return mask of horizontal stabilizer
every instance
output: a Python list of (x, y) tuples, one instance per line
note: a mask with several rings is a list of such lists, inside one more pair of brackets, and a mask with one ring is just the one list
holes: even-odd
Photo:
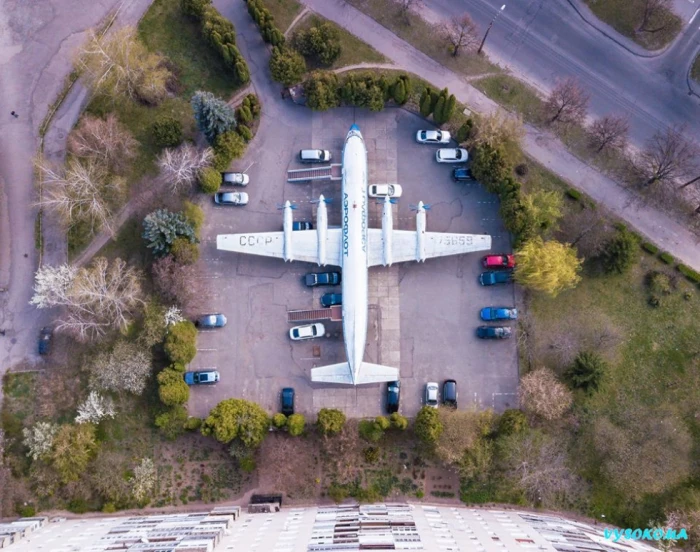
[(311, 369), (311, 380), (317, 382), (353, 385), (376, 383), (388, 381), (394, 381), (399, 379), (399, 370), (396, 368), (363, 362), (355, 379), (347, 362), (346, 362)]

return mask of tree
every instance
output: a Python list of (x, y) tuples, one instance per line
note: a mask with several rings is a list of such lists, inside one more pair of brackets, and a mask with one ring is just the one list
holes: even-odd
[(565, 372), (565, 376), (572, 388), (581, 390), (589, 394), (598, 390), (607, 370), (607, 364), (597, 353), (590, 351), (581, 351), (576, 357), (573, 363)]
[(412, 9), (417, 9), (423, 6), (423, 0), (398, 0), (399, 14), (404, 17), (406, 24), (410, 25), (410, 21), (409, 14)]
[(279, 82), (288, 87), (300, 82), (306, 71), (306, 63), (302, 55), (297, 51), (291, 48), (283, 47), (275, 47), (270, 58), (269, 66), (272, 77), (275, 81)]
[(200, 236), (201, 228), (204, 222), (204, 210), (198, 205), (190, 201), (184, 201), (182, 205), (182, 210), (181, 212), (187, 221), (193, 228), (195, 233), (195, 237), (199, 240)]
[(474, 125), (474, 120), (470, 118), (458, 128), (455, 138), (458, 143), (461, 144), (465, 142), (471, 138), (475, 130)]
[(31, 458), (35, 461), (46, 458), (52, 450), (54, 439), (59, 427), (52, 422), (36, 422), (31, 428), (23, 428), (22, 432), (23, 438), (23, 443), (28, 449), (27, 456)]
[(392, 93), (394, 100), (397, 104), (402, 105), (407, 101), (407, 92), (405, 88), (404, 81), (401, 79), (397, 79), (392, 89)]
[(63, 169), (55, 171), (41, 158), (36, 164), (41, 173), (44, 184), (44, 194), (39, 202), (39, 206), (55, 211), (64, 225), (69, 226), (81, 223), (88, 224), (91, 234), (103, 228), (110, 233), (114, 234), (114, 216), (124, 197), (126, 188), (126, 179), (109, 174), (106, 167), (90, 159), (82, 160), (75, 158), (70, 158)]
[(414, 425), (414, 431), (417, 437), (426, 444), (433, 445), (436, 443), (443, 431), (443, 427), (436, 409), (428, 406), (423, 406), (418, 413)]
[(175, 303), (186, 309), (193, 301), (198, 294), (197, 283), (197, 273), (194, 265), (184, 265), (179, 262), (171, 255), (155, 260), (152, 266), (152, 274), (155, 287), (164, 302), (169, 303)]
[[(165, 336), (167, 328), (166, 318), (165, 320), (166, 309), (154, 299), (152, 299), (145, 303), (143, 317), (138, 335), (138, 344), (144, 349), (148, 350), (155, 345), (161, 343)], [(146, 352), (138, 351), (147, 356)]]
[(219, 442), (228, 443), (237, 437), (247, 448), (256, 448), (263, 440), (268, 432), (269, 418), (265, 410), (255, 403), (241, 399), (226, 399), (218, 404), (204, 421), (201, 430), (203, 435), (213, 435)]
[(156, 104), (166, 97), (168, 81), (173, 77), (161, 55), (150, 51), (137, 37), (135, 27), (125, 27), (115, 32), (100, 38), (95, 32), (90, 33), (87, 44), (82, 47), (78, 55), (76, 66), (90, 89), (96, 94), (103, 94), (113, 98), (123, 95), (132, 99), (139, 99), (150, 104)]
[(698, 166), (698, 146), (688, 135), (685, 125), (673, 125), (662, 131), (657, 131), (647, 143), (641, 154), (641, 173), (645, 180), (644, 185), (649, 186), (656, 183), (671, 182), (680, 177), (687, 174)]
[(194, 264), (198, 261), (200, 253), (197, 243), (192, 243), (188, 240), (180, 237), (174, 241), (171, 250), (171, 254), (177, 262), (183, 265), (190, 265)]
[(560, 237), (561, 241), (569, 243), (578, 250), (579, 255), (586, 258), (597, 256), (601, 251), (603, 246), (610, 234), (609, 224), (601, 215), (599, 210), (586, 205), (579, 209), (574, 209), (561, 219), (557, 235)]
[(220, 189), (222, 178), (220, 172), (214, 168), (211, 167), (207, 167), (200, 172), (199, 177), (199, 182), (201, 191), (206, 194), (215, 194)]
[(59, 319), (56, 329), (67, 332), (82, 340), (102, 338), (109, 330), (124, 330), (128, 327), (137, 308), (143, 304), (141, 297), (140, 273), (118, 258), (110, 263), (106, 258), (97, 257), (89, 268), (79, 268), (69, 265), (54, 267), (46, 265), (40, 267), (35, 276), (34, 294), (30, 302), (38, 308), (65, 307), (64, 316)]
[(164, 350), (172, 362), (186, 365), (190, 363), (196, 354), (196, 348), (197, 332), (196, 328), (192, 322), (186, 320), (172, 326), (169, 330), (164, 343)]
[[(635, 34), (643, 32), (654, 33), (661, 31), (668, 25), (668, 19), (667, 15), (672, 11), (672, 0), (644, 0), (643, 5), (642, 19), (639, 25), (635, 30)], [(652, 22), (653, 22), (657, 24), (651, 29)]]
[(408, 419), (396, 412), (395, 412), (390, 415), (389, 419), (392, 429), (404, 430), (408, 428)]
[(317, 427), (322, 434), (327, 436), (337, 434), (342, 430), (346, 420), (345, 414), (341, 411), (337, 409), (322, 408), (318, 413), (317, 422)]
[(575, 287), (580, 280), (579, 274), (583, 260), (577, 258), (576, 251), (567, 244), (563, 244), (553, 240), (545, 242), (541, 238), (537, 237), (525, 243), (517, 252), (518, 264), (515, 270), (514, 277), (519, 284), (534, 290), (546, 293), (554, 297), (562, 291)]
[(294, 34), (294, 43), (297, 48), (304, 56), (313, 58), (322, 65), (329, 66), (338, 59), (342, 51), (338, 29), (327, 22), (317, 23), (306, 31), (299, 31)]
[(474, 178), (483, 184), (489, 192), (496, 193), (500, 184), (508, 174), (510, 170), (500, 150), (486, 143), (482, 143), (473, 149), (471, 168)]
[(168, 406), (176, 406), (185, 404), (189, 399), (189, 387), (185, 382), (182, 373), (176, 370), (166, 368), (159, 373), (157, 377), (159, 385), (158, 391), (161, 402)]
[(522, 378), (519, 392), (520, 402), (524, 410), (542, 418), (546, 420), (555, 420), (561, 418), (570, 407), (573, 401), (572, 393), (559, 381), (553, 371), (546, 368), (539, 368), (529, 373)]
[(137, 395), (143, 393), (152, 370), (150, 354), (142, 349), (138, 344), (123, 340), (118, 340), (112, 349), (98, 354), (90, 365), (90, 385), (91, 389), (115, 392), (125, 391)]
[(420, 101), (420, 115), (426, 118), (432, 113), (432, 104), (431, 89), (428, 87), (426, 87), (423, 92)]
[(382, 425), (375, 420), (361, 420), (359, 423), (359, 434), (364, 439), (371, 442), (378, 442), (382, 438), (384, 431)]
[(525, 131), (522, 120), (519, 116), (508, 114), (502, 111), (496, 111), (482, 117), (476, 130), (473, 142), (477, 145), (486, 144), (494, 150), (499, 150), (505, 161), (508, 165), (515, 164), (522, 154), (522, 140), (525, 135)]
[(585, 118), (590, 97), (580, 86), (577, 79), (573, 77), (569, 77), (564, 79), (558, 79), (544, 107), (546, 115), (551, 123), (558, 121), (565, 124), (574, 123), (582, 123)]
[(246, 147), (244, 139), (238, 132), (230, 131), (222, 134), (218, 136), (214, 144), (214, 167), (219, 171), (226, 171), (233, 160), (239, 158), (244, 154)]
[(549, 191), (541, 189), (537, 189), (531, 193), (521, 195), (521, 203), (524, 209), (526, 218), (528, 219), (527, 224), (541, 231), (550, 229), (555, 226), (558, 220), (562, 217), (563, 199), (561, 193), (554, 191)]
[(205, 8), (211, 4), (211, 0), (181, 0), (181, 6), (183, 13), (187, 15), (196, 19), (201, 19), (203, 15)]
[(526, 416), (521, 410), (515, 409), (506, 409), (498, 420), (497, 427), (497, 433), (500, 435), (509, 435), (525, 431), (529, 426)]
[(157, 161), (161, 178), (167, 183), (170, 190), (173, 194), (180, 194), (184, 192), (189, 192), (194, 184), (198, 179), (201, 170), (210, 165), (214, 157), (213, 152), (210, 148), (200, 149), (190, 144), (184, 144), (175, 149), (166, 148), (158, 157)]
[(148, 503), (150, 498), (152, 498), (156, 487), (157, 479), (157, 474), (155, 465), (152, 459), (148, 458), (142, 458), (140, 463), (133, 468), (133, 476), (129, 479), (132, 495), (139, 505), (144, 505)]
[(214, 144), (217, 137), (235, 128), (236, 122), (233, 109), (224, 101), (216, 97), (211, 92), (197, 91), (191, 99), (191, 104), (196, 122), (200, 131), (203, 133), (210, 144)]
[(304, 431), (305, 427), (305, 417), (301, 414), (293, 414), (286, 419), (289, 434), (293, 436), (297, 436), (301, 435)]
[(638, 239), (634, 234), (623, 228), (622, 228), (605, 244), (601, 256), (602, 263), (606, 272), (622, 274), (628, 271), (638, 261), (640, 248)]
[(176, 118), (169, 116), (160, 116), (153, 124), (151, 130), (155, 144), (160, 147), (178, 147), (184, 140), (182, 123)]
[(460, 16), (455, 16), (447, 23), (445, 23), (441, 31), (444, 38), (449, 44), (451, 48), (453, 56), (458, 56), (461, 50), (469, 51), (471, 50), (475, 51), (479, 43), (478, 29), (476, 24), (473, 20), (470, 15), (465, 13)]
[(187, 411), (183, 406), (179, 405), (171, 408), (157, 415), (154, 422), (166, 439), (170, 440), (174, 440), (184, 433), (185, 425), (187, 423), (188, 417)]
[(591, 147), (595, 149), (598, 154), (605, 149), (610, 150), (621, 150), (626, 146), (629, 129), (629, 118), (625, 116), (608, 115), (594, 121), (591, 127), (589, 142)]
[(75, 425), (62, 425), (55, 435), (51, 457), (52, 463), (64, 484), (77, 481), (84, 472), (97, 449), (97, 444), (95, 438), (95, 426), (90, 423)]
[(445, 121), (443, 117), (443, 112), (445, 105), (446, 100), (447, 100), (446, 96), (439, 95), (437, 101), (433, 110), (433, 119), (436, 125), (441, 125)]
[(75, 419), (75, 423), (79, 424), (88, 423), (97, 424), (106, 418), (113, 418), (117, 415), (113, 400), (109, 397), (104, 396), (93, 390), (78, 408), (78, 414)]
[(464, 456), (466, 450), (474, 446), (478, 440), (490, 433), (494, 422), (494, 416), (492, 411), (466, 411), (448, 408), (437, 409), (438, 417), (442, 430), (435, 442), (435, 454), (448, 465), (457, 466)]
[(89, 159), (109, 170), (116, 171), (121, 171), (130, 160), (134, 158), (138, 144), (127, 128), (118, 121), (115, 115), (111, 113), (104, 119), (88, 115), (84, 115), (77, 126), (70, 133), (67, 140), (67, 147), (69, 152), (78, 157)]
[(304, 93), (307, 99), (307, 104), (311, 109), (319, 111), (324, 111), (339, 105), (338, 89), (338, 79), (335, 73), (329, 72), (316, 71), (312, 73), (310, 77), (304, 82)]
[(159, 209), (145, 216), (143, 223), (144, 230), (142, 236), (147, 242), (147, 248), (152, 249), (155, 256), (160, 257), (167, 255), (170, 251), (175, 240), (179, 238), (184, 238), (192, 243), (196, 242), (195, 230), (182, 213), (173, 213), (165, 209)]

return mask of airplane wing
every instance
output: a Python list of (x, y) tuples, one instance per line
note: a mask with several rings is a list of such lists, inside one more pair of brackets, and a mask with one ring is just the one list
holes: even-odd
[[(290, 232), (289, 241), (285, 245), (285, 232), (272, 232), (217, 235), (217, 249), (222, 250), (284, 259), (286, 261), (299, 261), (315, 263), (319, 263), (319, 251), (318, 234), (316, 230), (302, 230)], [(342, 244), (342, 236), (341, 229), (335, 228), (330, 228), (325, 231), (325, 264), (337, 266), (342, 266), (341, 250)]]
[[(461, 254), (477, 251), (491, 250), (491, 237), (488, 235), (427, 232), (420, 233), (415, 231), (399, 230), (391, 230), (390, 256), (391, 262), (422, 261), (429, 258)], [(369, 229), (369, 241), (368, 263), (370, 267), (384, 264), (385, 254), (384, 249), (386, 245), (382, 229)]]

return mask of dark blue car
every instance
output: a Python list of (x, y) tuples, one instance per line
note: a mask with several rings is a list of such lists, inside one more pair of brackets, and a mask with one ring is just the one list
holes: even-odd
[(505, 339), (510, 338), (512, 334), (512, 330), (508, 327), (486, 326), (478, 326), (476, 333), (477, 337), (483, 339)]
[(480, 274), (479, 281), (482, 286), (487, 286), (499, 284), (504, 284), (510, 282), (512, 279), (512, 271), (487, 271)]
[(452, 175), (455, 182), (459, 182), (470, 181), (475, 180), (472, 174), (471, 169), (464, 167), (462, 168), (454, 168)]
[(386, 404), (387, 412), (390, 414), (397, 412), (399, 408), (400, 394), (400, 383), (401, 382), (397, 381), (387, 383), (387, 391)]
[(294, 414), (294, 409), (295, 389), (287, 387), (289, 388), (283, 388), (281, 394), (281, 412), (286, 416), (290, 416)]
[(342, 294), (332, 293), (326, 293), (321, 298), (321, 305), (324, 307), (330, 307), (336, 305), (342, 305)]

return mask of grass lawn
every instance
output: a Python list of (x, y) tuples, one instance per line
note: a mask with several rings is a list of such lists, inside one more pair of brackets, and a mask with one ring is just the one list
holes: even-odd
[(440, 39), (436, 27), (414, 13), (409, 13), (407, 18), (400, 14), (398, 6), (393, 0), (349, 0), (347, 2), (374, 19), (379, 23), (413, 46), (439, 63), (455, 71), (469, 76), (501, 71), (496, 65), (490, 63), (486, 57), (474, 55), (461, 55), (457, 57), (452, 56), (445, 41)]
[(698, 82), (700, 82), (700, 53), (695, 59), (693, 66), (691, 70), (691, 78), (692, 78)]
[(265, 7), (270, 11), (274, 18), (276, 26), (280, 29), (282, 33), (285, 33), (293, 21), (302, 9), (302, 5), (295, 0), (264, 0)]
[[(303, 18), (294, 28), (294, 32), (307, 30), (315, 25), (323, 23), (328, 23), (338, 31), (341, 48), (341, 56), (329, 67), (322, 67), (329, 69), (336, 69), (361, 63), (387, 63), (389, 60), (384, 56), (373, 48), (347, 31), (335, 24), (317, 15), (313, 15)], [(310, 69), (316, 69), (322, 66), (314, 66), (312, 62), (307, 59), (307, 64)]]
[(662, 28), (657, 32), (635, 32), (641, 24), (644, 11), (645, 0), (584, 0), (588, 6), (598, 18), (611, 26), (618, 32), (648, 50), (656, 50), (662, 48), (672, 41), (678, 34), (682, 27), (681, 18), (671, 11), (665, 10), (659, 15), (650, 19), (646, 26), (650, 30)]
[(543, 102), (537, 90), (517, 79), (508, 75), (495, 75), (480, 79), (473, 83), (476, 88), (495, 101), (506, 108), (521, 114), (526, 122), (537, 124), (541, 122), (541, 117)]

